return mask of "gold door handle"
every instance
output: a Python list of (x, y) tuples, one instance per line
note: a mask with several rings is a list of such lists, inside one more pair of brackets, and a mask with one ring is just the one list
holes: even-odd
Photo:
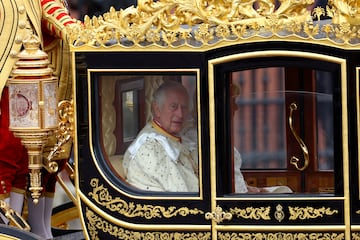
[(221, 223), (224, 220), (231, 220), (232, 218), (232, 214), (228, 212), (224, 212), (221, 207), (217, 206), (215, 210), (215, 212), (209, 212), (205, 213), (205, 219), (208, 220), (213, 220), (217, 223)]
[(303, 141), (297, 134), (294, 128), (292, 123), (293, 121), (293, 111), (297, 110), (297, 106), (294, 102), (290, 104), (290, 108), (289, 123), (290, 128), (293, 134), (300, 146), (304, 156), (304, 165), (301, 167), (299, 167), (298, 163), (300, 162), (299, 158), (292, 156), (290, 160), (290, 164), (294, 165), (298, 171), (303, 171), (308, 167), (309, 163), (309, 154), (308, 149), (304, 142)]

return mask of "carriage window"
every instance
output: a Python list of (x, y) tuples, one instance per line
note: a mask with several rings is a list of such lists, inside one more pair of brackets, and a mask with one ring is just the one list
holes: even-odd
[(259, 68), (250, 70), (236, 71), (230, 74), (230, 112), (232, 116), (231, 128), (233, 148), (233, 191), (238, 193), (253, 192), (266, 192), (270, 191), (304, 193), (334, 193), (334, 107), (333, 100), (334, 82), (337, 76), (330, 72), (304, 68), (277, 67)]
[[(101, 127), (103, 155), (118, 176), (130, 186), (137, 190), (164, 192), (199, 192), (198, 169), (198, 144), (197, 123), (196, 92), (196, 74), (142, 75), (122, 75), (103, 75), (99, 82), (101, 93), (100, 97)], [(179, 176), (175, 176), (178, 172), (182, 172)]]

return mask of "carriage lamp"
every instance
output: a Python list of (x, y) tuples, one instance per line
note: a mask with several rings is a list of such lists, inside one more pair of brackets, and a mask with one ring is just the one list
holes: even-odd
[(23, 145), (27, 148), (29, 163), (28, 167), (30, 173), (29, 186), (29, 190), (34, 203), (37, 203), (42, 191), (41, 178), (41, 170), (43, 167), (42, 154), (49, 137), (58, 125), (57, 99), (56, 95), (58, 82), (56, 77), (53, 76), (53, 71), (49, 66), (48, 55), (40, 49), (40, 42), (37, 36), (33, 35), (23, 41), (24, 50), (18, 53), (17, 57), (18, 59), (12, 71), (11, 78), (8, 79), (9, 97), (10, 124), (9, 128), (17, 137), (21, 138)]

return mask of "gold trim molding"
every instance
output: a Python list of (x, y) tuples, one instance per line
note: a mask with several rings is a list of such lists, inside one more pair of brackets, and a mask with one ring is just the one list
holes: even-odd
[(98, 216), (92, 211), (86, 207), (87, 228), (91, 239), (96, 240), (100, 239), (98, 236), (99, 232), (97, 231), (99, 230), (104, 233), (108, 233), (110, 235), (118, 238), (119, 239), (131, 240), (136, 239), (152, 239), (167, 240), (171, 239), (192, 240), (197, 239), (202, 240), (206, 240), (211, 239), (211, 232), (174, 232), (176, 231), (170, 232), (148, 232), (150, 231), (139, 232), (125, 229), (118, 226), (112, 224), (106, 221)]
[[(152, 0), (139, 0), (136, 8), (133, 6), (117, 11), (113, 8), (101, 16), (91, 18), (86, 15), (83, 25), (72, 26), (68, 31), (70, 41), (73, 47), (84, 46), (89, 46), (97, 48), (102, 47), (118, 46), (124, 48), (142, 47), (142, 49), (154, 46), (164, 48), (170, 47), (175, 48), (182, 46), (193, 48), (216, 45), (222, 42), (240, 42), (254, 39), (301, 40), (305, 41), (310, 40), (336, 46), (360, 46), (360, 7), (356, 0), (332, 0), (325, 8), (317, 7), (311, 10), (314, 0), (301, 1), (297, 0), (289, 0), (279, 1), (279, 6), (275, 6), (274, 0), (247, 0), (243, 1), (237, 0), (164, 0), (160, 1)], [(322, 17), (326, 17), (328, 20), (318, 21)]]
[(257, 232), (251, 233), (231, 233), (227, 232), (225, 233), (219, 232), (218, 235), (218, 239), (221, 240), (235, 240), (250, 239), (248, 240), (256, 239), (260, 239), (283, 240), (283, 239), (290, 240), (309, 240), (316, 239), (337, 240), (341, 240), (345, 239), (345, 234), (343, 233), (286, 233), (282, 232), (272, 233)]
[(322, 207), (318, 209), (316, 209), (312, 207), (304, 207), (306, 208), (298, 207), (289, 207), (289, 211), (290, 215), (289, 220), (294, 220), (301, 219), (299, 220), (310, 219), (314, 219), (319, 217), (323, 217), (325, 215), (333, 215), (338, 213), (338, 210), (333, 210), (329, 208)]
[(137, 204), (133, 202), (128, 202), (118, 197), (113, 198), (109, 193), (108, 189), (103, 186), (104, 185), (99, 185), (99, 179), (93, 178), (90, 182), (90, 186), (93, 187), (93, 191), (88, 193), (88, 194), (95, 202), (109, 210), (113, 212), (117, 212), (127, 217), (133, 218), (134, 217), (142, 217), (146, 219), (163, 218), (170, 218), (178, 216), (184, 217), (190, 215), (195, 215), (204, 214), (203, 210), (195, 209), (190, 209), (186, 207), (182, 207), (178, 208), (173, 206), (166, 208), (162, 206), (145, 205)]

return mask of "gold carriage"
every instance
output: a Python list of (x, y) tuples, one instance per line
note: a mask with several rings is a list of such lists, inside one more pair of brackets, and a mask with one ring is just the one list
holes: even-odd
[[(74, 31), (71, 37), (74, 72), (75, 152), (77, 203), (85, 237), (93, 239), (359, 239), (359, 208), (360, 201), (359, 186), (359, 138), (360, 6), (356, 1), (330, 1), (326, 7), (313, 7), (313, 1), (298, 0), (272, 1), (267, 0), (243, 1), (164, 0), (160, 1), (139, 1), (138, 6), (118, 11), (112, 9), (101, 17), (85, 18), (83, 27)], [(122, 165), (123, 154), (138, 132), (151, 117), (149, 107), (152, 94), (159, 84), (168, 80), (180, 81), (186, 86), (193, 101), (193, 121), (196, 131), (199, 171), (199, 192), (187, 193), (149, 192), (134, 188), (124, 180)], [(243, 175), (249, 185), (269, 189), (266, 193), (239, 193), (236, 187), (236, 151), (241, 153)]]
[[(57, 226), (68, 220), (67, 216), (79, 217), (85, 239), (360, 239), (360, 171), (359, 165), (360, 145), (360, 3), (350, 0), (330, 0), (326, 6), (315, 6), (312, 0), (248, 0), (244, 1), (234, 0), (144, 0), (138, 2), (138, 6), (119, 10), (112, 8), (102, 16), (85, 19), (80, 27), (72, 29), (69, 38), (73, 69), (74, 151), (74, 180), (76, 191), (72, 206), (54, 217)], [(199, 191), (182, 193), (142, 191), (131, 186), (125, 179), (122, 163), (124, 152), (151, 116), (150, 105), (152, 93), (163, 81), (179, 81), (188, 89), (192, 102), (191, 124), (195, 132), (195, 147), (198, 151)], [(235, 160), (240, 152), (242, 161), (241, 171), (249, 186), (268, 189), (265, 193), (241, 193), (236, 181), (239, 168)]]

